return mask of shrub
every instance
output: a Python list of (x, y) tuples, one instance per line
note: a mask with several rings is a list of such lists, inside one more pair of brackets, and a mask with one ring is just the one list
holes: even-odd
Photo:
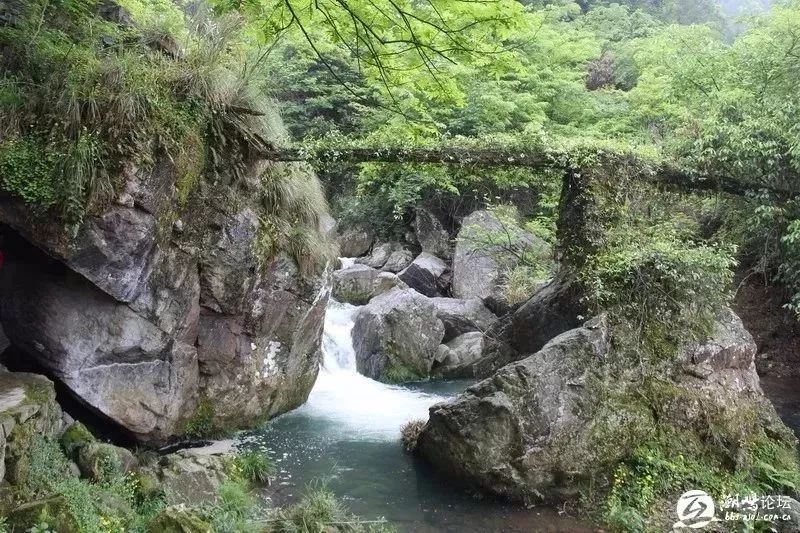
[(701, 335), (706, 333), (717, 311), (727, 302), (732, 276), (732, 268), (736, 263), (732, 256), (734, 250), (694, 241), (670, 225), (663, 224), (650, 227), (618, 227), (610, 232), (606, 246), (589, 260), (580, 277), (587, 291), (588, 304), (596, 313), (604, 310), (634, 325), (640, 336), (646, 328), (652, 335), (661, 330)]
[(404, 424), (401, 428), (401, 442), (403, 447), (406, 452), (413, 452), (417, 446), (419, 437), (427, 422), (423, 420), (414, 420)]
[(238, 476), (250, 483), (263, 484), (268, 483), (275, 472), (275, 466), (265, 453), (257, 450), (249, 450), (236, 455), (232, 462), (232, 469), (237, 477)]
[(300, 501), (292, 506), (279, 510), (268, 521), (266, 532), (271, 533), (320, 533), (324, 531), (333, 531), (359, 533), (393, 531), (384, 520), (368, 522), (350, 514), (347, 510), (337, 499), (333, 493), (323, 486), (309, 486)]

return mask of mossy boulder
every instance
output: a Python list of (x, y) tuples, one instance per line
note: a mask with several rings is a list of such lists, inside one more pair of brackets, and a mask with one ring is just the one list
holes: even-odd
[(59, 442), (65, 454), (73, 460), (77, 459), (79, 450), (85, 446), (95, 442), (97, 440), (87, 428), (81, 422), (74, 422), (67, 427), (59, 438)]
[(212, 525), (196, 510), (190, 509), (183, 505), (178, 505), (165, 508), (150, 524), (148, 530), (151, 533), (209, 533), (213, 531)]
[(156, 465), (151, 466), (148, 470), (153, 476), (164, 493), (166, 501), (169, 505), (179, 505), (183, 504), (191, 506), (214, 503), (218, 501), (218, 488), (229, 479), (228, 472), (230, 457), (222, 453), (208, 452), (202, 449), (187, 449), (161, 457)]
[(332, 276), (332, 296), (338, 301), (358, 305), (367, 304), (372, 298), (396, 288), (406, 288), (405, 284), (398, 277), (391, 273), (378, 271), (374, 268), (360, 264), (355, 264), (347, 268), (336, 271)]
[(0, 482), (4, 479), (15, 484), (25, 484), (30, 470), (30, 450), (35, 436), (55, 437), (61, 428), (61, 409), (56, 401), (53, 383), (43, 376), (37, 374), (6, 372), (0, 371)]
[(94, 481), (108, 481), (131, 472), (137, 463), (135, 456), (128, 450), (108, 443), (98, 442), (90, 442), (79, 448), (76, 459), (77, 464), (83, 476)]
[(374, 299), (357, 313), (352, 332), (357, 368), (359, 372), (374, 379), (395, 382), (409, 381), (430, 376), (438, 349), (445, 332), (444, 326), (437, 316), (435, 306), (428, 298), (411, 289), (395, 289)]
[(431, 408), (429, 421), (420, 436), (417, 451), (447, 475), (474, 489), (522, 501), (559, 501), (576, 497), (590, 488), (598, 490), (611, 485), (616, 465), (641, 452), (642, 447), (670, 434), (673, 450), (685, 450), (687, 456), (709, 458), (709, 464), (697, 463), (710, 470), (720, 463), (748, 469), (762, 446), (792, 450), (795, 441), (761, 391), (753, 362), (756, 349), (752, 339), (733, 312), (726, 310), (720, 314), (711, 336), (705, 342), (689, 342), (663, 354), (663, 360), (643, 363), (624, 350), (604, 318), (593, 319), (581, 327), (559, 335), (535, 354), (500, 369), (495, 375), (467, 389), (461, 396)]
[(81, 533), (76, 521), (70, 512), (66, 500), (61, 496), (24, 503), (12, 511), (7, 519), (12, 531), (30, 531), (35, 527), (46, 523), (49, 531), (60, 533)]

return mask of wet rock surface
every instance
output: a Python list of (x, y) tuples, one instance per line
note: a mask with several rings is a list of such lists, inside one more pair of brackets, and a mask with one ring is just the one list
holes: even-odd
[(396, 289), (375, 298), (356, 314), (352, 335), (358, 371), (366, 376), (383, 381), (410, 381), (430, 376), (438, 348), (444, 335), (444, 326), (437, 317), (435, 308), (429, 299), (410, 289), (401, 290)]

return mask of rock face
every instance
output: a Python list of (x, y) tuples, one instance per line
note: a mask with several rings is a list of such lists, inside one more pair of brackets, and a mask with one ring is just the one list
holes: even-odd
[(35, 219), (23, 205), (0, 198), (0, 223), (6, 224), (6, 264), (0, 275), (0, 320), (10, 340), (69, 387), (80, 400), (146, 443), (160, 443), (183, 431), (205, 403), (204, 421), (220, 428), (238, 428), (302, 405), (313, 385), (318, 367), (320, 339), (328, 290), (320, 278), (304, 279), (292, 259), (280, 254), (264, 262), (252, 243), (262, 229), (257, 194), (222, 188), (219, 197), (191, 199), (183, 209), (177, 204), (174, 171), (168, 161), (158, 161), (151, 170), (126, 169), (124, 192), (101, 214), (87, 217), (74, 240), (66, 236), (59, 222)]
[(366, 254), (370, 249), (374, 241), (374, 234), (366, 229), (355, 228), (346, 230), (340, 235), (338, 240), (341, 257), (360, 257)]
[(445, 326), (445, 336), (443, 341), (447, 342), (461, 335), (471, 332), (486, 332), (497, 319), (484, 305), (481, 300), (477, 298), (466, 300), (447, 298), (432, 298), (431, 300), (436, 309), (437, 316)]
[(358, 371), (371, 378), (391, 382), (410, 381), (430, 376), (438, 348), (444, 335), (444, 327), (436, 315), (435, 307), (428, 299), (411, 289), (395, 290), (375, 298), (356, 314), (352, 335)]
[(394, 273), (382, 272), (362, 264), (356, 264), (347, 268), (334, 272), (332, 276), (332, 295), (336, 300), (357, 305), (363, 305), (369, 302), (374, 297), (396, 288), (408, 288)]
[(440, 221), (429, 210), (422, 208), (417, 208), (414, 226), (415, 234), (422, 251), (446, 259), (452, 258), (452, 249), (449, 234)]
[(502, 286), (506, 272), (517, 264), (519, 252), (532, 253), (544, 260), (551, 255), (550, 246), (539, 238), (523, 231), (510, 221), (501, 220), (490, 211), (475, 211), (463, 220), (461, 229), (458, 234), (453, 261), (453, 279), (452, 290), (454, 297), (463, 299), (481, 298), (491, 310), (498, 313), (504, 312), (509, 308), (503, 295)]
[(439, 258), (423, 251), (406, 269), (398, 274), (399, 279), (418, 292), (426, 296), (431, 297), (440, 296), (446, 288), (443, 277), (447, 270), (447, 266), (445, 262)]
[(484, 334), (480, 332), (470, 332), (457, 337), (449, 342), (440, 346), (437, 352), (437, 364), (435, 368), (436, 374), (448, 379), (471, 378), (477, 376), (477, 370), (472, 366), (482, 358), (484, 346)]
[[(595, 318), (582, 327), (561, 334), (532, 356), (507, 366), (453, 400), (430, 408), (430, 419), (419, 440), (418, 452), (447, 475), (470, 487), (517, 500), (558, 500), (575, 495), (594, 474), (611, 472), (614, 464), (650, 435), (656, 424), (652, 409), (634, 393), (641, 385), (634, 375), (605, 375), (614, 358), (605, 321)], [(731, 422), (724, 438), (738, 439), (747, 424), (744, 413), (760, 412), (757, 424), (781, 424), (760, 389), (754, 367), (755, 343), (732, 312), (724, 312), (711, 339), (703, 344), (685, 347), (675, 358), (676, 367), (687, 366), (673, 382), (666, 373), (663, 379), (671, 398), (659, 403), (659, 421), (701, 433), (708, 430), (709, 417), (722, 416)]]

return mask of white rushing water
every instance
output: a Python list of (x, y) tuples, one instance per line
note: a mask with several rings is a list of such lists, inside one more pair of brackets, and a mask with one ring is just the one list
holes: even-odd
[(323, 362), (318, 379), (307, 403), (298, 410), (298, 414), (331, 422), (341, 436), (362, 440), (396, 440), (399, 436), (399, 429), (404, 423), (414, 419), (427, 419), (429, 407), (447, 397), (398, 386), (387, 385), (365, 377), (356, 371), (356, 362), (351, 335), (354, 317), (359, 308), (355, 306), (330, 300), (326, 315), (323, 338)]

